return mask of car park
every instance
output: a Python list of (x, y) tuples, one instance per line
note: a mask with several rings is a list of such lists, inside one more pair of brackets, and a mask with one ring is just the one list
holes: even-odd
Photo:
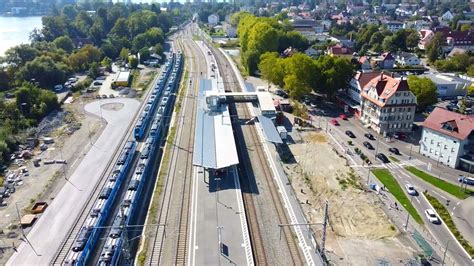
[(344, 132), (346, 133), (345, 134), (351, 138), (355, 138), (356, 137), (352, 131), (348, 130)]
[(368, 133), (365, 133), (364, 136), (369, 139), (371, 140), (375, 140), (375, 138), (372, 134)]
[(405, 187), (406, 189), (408, 194), (414, 196), (418, 195), (417, 194), (417, 192), (414, 186), (408, 183), (404, 185), (406, 186)]
[(370, 142), (366, 141), (364, 141), (363, 144), (366, 148), (371, 149), (373, 149), (373, 147)]
[(329, 122), (332, 124), (338, 126), (339, 124), (337, 120), (335, 119), (333, 119)]
[(431, 223), (438, 224), (440, 223), (440, 221), (435, 212), (433, 211), (435, 210), (430, 209), (426, 209), (425, 212), (425, 214), (427, 218)]
[(390, 162), (388, 158), (382, 153), (378, 153), (377, 155), (376, 153), (376, 158), (378, 159), (384, 163), (388, 163)]

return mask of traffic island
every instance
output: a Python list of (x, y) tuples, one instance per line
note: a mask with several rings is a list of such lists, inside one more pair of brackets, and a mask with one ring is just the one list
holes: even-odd
[(388, 169), (374, 169), (370, 171), (382, 182), (385, 187), (397, 200), (407, 211), (418, 224), (423, 224), (423, 221), (421, 217), (410, 201), (407, 197), (403, 190)]
[(439, 200), (432, 196), (427, 192), (422, 192), (431, 205), (436, 211), (442, 220), (452, 233), (457, 240), (469, 255), (473, 258), (474, 256), (474, 248), (461, 234), (457, 228), (452, 218), (447, 209)]
[(420, 178), (438, 188), (452, 195), (457, 198), (462, 199), (467, 199), (470, 195), (474, 195), (474, 191), (467, 189), (462, 188), (459, 186), (446, 181), (435, 177), (423, 171), (411, 166), (405, 167), (405, 169), (414, 175)]

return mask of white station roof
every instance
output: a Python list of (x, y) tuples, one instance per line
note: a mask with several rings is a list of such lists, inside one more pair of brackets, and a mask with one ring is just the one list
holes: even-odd
[(207, 91), (213, 91), (217, 92), (217, 82), (212, 80), (204, 79), (200, 80), (199, 88), (195, 134), (193, 161), (194, 165), (206, 168), (217, 169), (228, 167), (239, 163), (237, 151), (231, 122), (229, 110), (226, 104), (221, 104), (217, 110), (211, 111), (208, 107), (205, 96)]

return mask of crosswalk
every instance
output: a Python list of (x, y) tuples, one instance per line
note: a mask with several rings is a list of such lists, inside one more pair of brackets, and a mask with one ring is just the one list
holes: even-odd
[[(426, 163), (418, 159), (413, 159), (409, 160), (405, 160), (398, 162), (391, 161), (390, 163), (376, 164), (371, 165), (370, 167), (375, 168), (379, 168), (398, 169), (403, 168), (407, 166), (415, 166), (421, 167), (426, 166)], [(367, 168), (369, 166), (365, 165), (351, 165), (351, 167), (359, 168), (359, 167), (363, 168)]]

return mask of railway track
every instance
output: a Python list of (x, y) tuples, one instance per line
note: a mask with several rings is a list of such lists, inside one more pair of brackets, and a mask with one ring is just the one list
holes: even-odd
[[(174, 247), (174, 252), (173, 263), (176, 265), (184, 265), (188, 254), (187, 248), (188, 240), (189, 218), (189, 209), (193, 167), (192, 162), (193, 136), (194, 136), (196, 100), (194, 98), (196, 94), (195, 84), (192, 84), (186, 92), (183, 107), (180, 114), (178, 114), (176, 123), (177, 137), (173, 146), (169, 168), (166, 179), (164, 191), (160, 205), (161, 209), (158, 221), (158, 226), (151, 239), (152, 244), (150, 256), (148, 256), (145, 262), (146, 265), (155, 265), (162, 264), (163, 257), (165, 246), (171, 241), (170, 245)], [(173, 217), (173, 198), (171, 197), (179, 195), (178, 203), (179, 209), (178, 217)], [(174, 242), (170, 239), (165, 239), (165, 230), (172, 231), (176, 238)], [(183, 49), (186, 45), (180, 42), (181, 51), (192, 51), (192, 49)], [(187, 87), (187, 80), (182, 79), (183, 84)], [(185, 122), (189, 120), (190, 126), (184, 126)], [(185, 162), (184, 171), (179, 169), (182, 165)], [(187, 100), (192, 100), (191, 106), (188, 106)], [(196, 62), (193, 60), (193, 66), (197, 66)], [(169, 223), (177, 221), (176, 225)], [(166, 227), (170, 227), (175, 230), (166, 229)], [(192, 113), (189, 117), (187, 111)], [(191, 88), (195, 90), (189, 93)]]
[[(96, 184), (91, 195), (82, 209), (78, 217), (63, 241), (51, 264), (54, 265), (60, 265), (63, 263), (72, 247), (75, 239), (87, 218), (90, 211), (93, 207), (101, 191), (107, 183), (108, 176), (114, 168), (114, 163), (118, 158), (122, 149), (127, 141), (133, 139), (133, 127), (136, 123), (141, 113), (145, 107), (148, 98), (152, 90), (148, 90), (145, 100), (141, 104), (139, 109), (134, 116), (131, 122), (127, 128), (127, 133), (122, 138), (114, 153), (101, 175), (100, 181)], [(155, 84), (158, 77), (158, 74), (152, 83)]]
[[(250, 140), (258, 157), (259, 165), (264, 173), (264, 181), (270, 193), (278, 218), (278, 224), (288, 224), (289, 220), (279, 194), (278, 189), (273, 179), (272, 172), (268, 165), (268, 162), (264, 153), (262, 145), (257, 134), (255, 124), (249, 130), (251, 139)], [(247, 222), (249, 227), (252, 246), (253, 248), (254, 261), (260, 265), (266, 265), (268, 264), (256, 210), (254, 196), (250, 193), (242, 193), (245, 209), (246, 207)], [(233, 91), (233, 88), (240, 92), (241, 90), (237, 79), (234, 72), (228, 66), (227, 60), (221, 52), (208, 43), (208, 46), (212, 51), (216, 58), (217, 63), (222, 71), (221, 76), (223, 79), (227, 90)], [(300, 252), (292, 230), (288, 227), (283, 227), (283, 231), (291, 258), (295, 265), (303, 265)], [(235, 107), (235, 104), (232, 104), (234, 113), (230, 114), (246, 120), (253, 118), (249, 110), (249, 106), (245, 105), (240, 114)], [(248, 177), (248, 173), (246, 173), (247, 180), (242, 180), (242, 183), (249, 187)], [(241, 138), (239, 141), (243, 141)]]

